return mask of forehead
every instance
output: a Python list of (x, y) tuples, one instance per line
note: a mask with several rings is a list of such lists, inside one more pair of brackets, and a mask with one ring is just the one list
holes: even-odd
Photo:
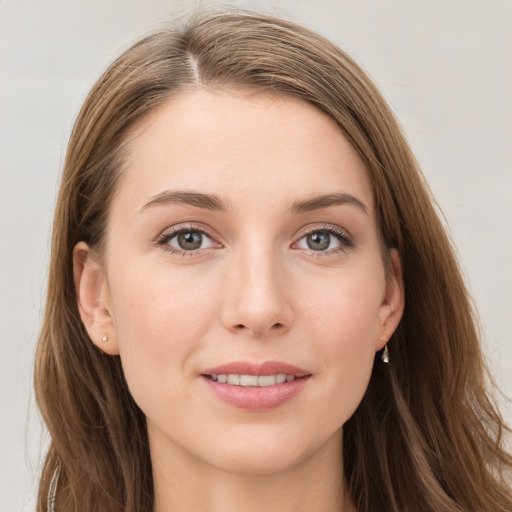
[(177, 94), (147, 117), (132, 130), (119, 196), (135, 208), (165, 190), (195, 190), (228, 197), (234, 205), (246, 205), (260, 198), (282, 202), (335, 192), (349, 193), (357, 197), (372, 210), (373, 196), (363, 164), (332, 118), (308, 103), (286, 96), (270, 94), (256, 94), (238, 90), (215, 91), (199, 89)]

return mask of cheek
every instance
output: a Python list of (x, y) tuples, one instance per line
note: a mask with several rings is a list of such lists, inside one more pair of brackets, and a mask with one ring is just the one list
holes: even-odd
[(318, 331), (329, 351), (344, 353), (343, 346), (352, 347), (355, 351), (360, 350), (364, 351), (364, 346), (371, 345), (372, 351), (377, 332), (379, 313), (384, 293), (384, 278), (380, 279), (378, 272), (366, 270), (364, 266), (361, 270), (356, 268), (344, 270), (337, 277), (326, 280), (323, 286), (312, 286), (312, 282), (307, 288), (313, 292), (303, 304), (302, 317), (310, 319), (311, 327)]
[(335, 404), (328, 412), (334, 424), (343, 424), (353, 413), (359, 404), (368, 386), (374, 361), (376, 343), (378, 335), (378, 315), (382, 290), (371, 274), (359, 275), (355, 274), (349, 279), (340, 279), (336, 286), (331, 286), (322, 293), (316, 294), (306, 305), (304, 316), (311, 321), (304, 326), (310, 339), (314, 339), (320, 362), (319, 377), (324, 380), (322, 388), (329, 397), (326, 403)]
[(168, 389), (176, 386), (177, 375), (190, 373), (187, 363), (190, 355), (206, 337), (206, 333), (214, 320), (214, 312), (217, 308), (215, 295), (196, 283), (192, 274), (173, 272), (166, 268), (145, 265), (129, 265), (130, 272), (116, 271), (112, 272), (110, 278), (111, 298), (115, 321), (115, 328), (125, 375), (131, 392), (138, 403), (147, 402), (149, 394), (155, 401), (158, 396), (158, 389)]
[(176, 271), (165, 265), (154, 265), (142, 260), (140, 264), (136, 262), (126, 266), (121, 265), (117, 271), (111, 272), (109, 282), (116, 323), (116, 329), (121, 335), (120, 340), (138, 339), (146, 344), (175, 343), (180, 341), (173, 334), (179, 333), (185, 335), (201, 328), (202, 320), (211, 308), (210, 303), (214, 296), (191, 268), (189, 272)]

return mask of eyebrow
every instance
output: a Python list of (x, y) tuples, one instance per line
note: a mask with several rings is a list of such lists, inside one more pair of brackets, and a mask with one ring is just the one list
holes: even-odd
[(152, 199), (141, 208), (140, 212), (157, 205), (168, 204), (188, 205), (208, 210), (226, 212), (227, 210), (226, 206), (218, 196), (211, 194), (207, 194), (185, 191), (172, 191), (168, 190), (152, 197)]
[(368, 209), (364, 203), (350, 194), (344, 193), (334, 193), (332, 194), (327, 194), (314, 197), (310, 199), (293, 202), (291, 208), (292, 212), (300, 214), (323, 209), (333, 206), (342, 205), (350, 205), (355, 206), (360, 209), (363, 213), (368, 214)]
[[(140, 211), (141, 213), (146, 210), (157, 205), (174, 204), (191, 206), (212, 211), (227, 212), (229, 207), (221, 200), (219, 196), (212, 194), (207, 194), (189, 191), (175, 191), (167, 190), (152, 197), (150, 201), (143, 206)], [(291, 204), (291, 210), (293, 213), (300, 214), (323, 209), (333, 206), (344, 205), (351, 205), (360, 209), (363, 213), (367, 214), (368, 210), (365, 204), (355, 197), (350, 194), (344, 193), (334, 193), (316, 196), (310, 199), (295, 201)]]

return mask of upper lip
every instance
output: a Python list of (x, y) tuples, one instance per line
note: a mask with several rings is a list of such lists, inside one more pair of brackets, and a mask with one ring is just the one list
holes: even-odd
[(310, 372), (302, 368), (286, 363), (278, 361), (269, 361), (258, 364), (245, 361), (236, 361), (209, 368), (200, 373), (204, 375), (232, 374), (245, 375), (256, 375), (260, 376), (280, 374), (293, 375), (296, 377), (303, 377), (311, 374)]

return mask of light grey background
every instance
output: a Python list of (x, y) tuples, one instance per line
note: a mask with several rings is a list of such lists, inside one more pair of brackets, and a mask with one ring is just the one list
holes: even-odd
[[(505, 393), (512, 397), (512, 136), (512, 62), (511, 58), (512, 4), (509, 0), (284, 0), (230, 2), (223, 5), (254, 7), (286, 15), (325, 34), (357, 58), (376, 81), (400, 119), (448, 222), (484, 326), (486, 351), (497, 380)], [(0, 0), (0, 409), (0, 512), (31, 511), (34, 507), (37, 472), (45, 439), (34, 404), (31, 385), (34, 350), (41, 317), (47, 270), (51, 220), (57, 184), (72, 123), (87, 92), (104, 67), (133, 40), (154, 27), (197, 6), (218, 5), (218, 2), (194, 2), (150, 0)], [(511, 404), (503, 405), (503, 413), (512, 421)]]

